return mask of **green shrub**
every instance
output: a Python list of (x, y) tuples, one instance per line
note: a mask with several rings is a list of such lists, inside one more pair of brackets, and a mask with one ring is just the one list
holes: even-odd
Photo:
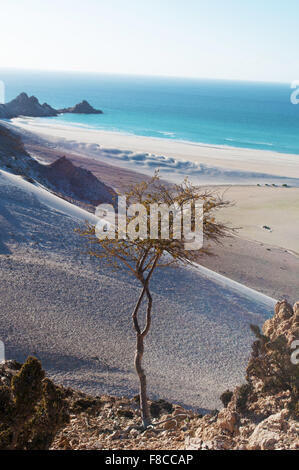
[(250, 393), (252, 391), (252, 387), (251, 384), (247, 383), (240, 386), (237, 391), (236, 408), (237, 411), (241, 413), (245, 413), (247, 410), (247, 404)]
[(11, 380), (10, 386), (4, 385), (0, 386), (0, 450), (7, 450), (48, 449), (58, 430), (62, 426), (69, 421), (69, 411), (60, 389), (53, 384), (50, 380), (45, 378), (45, 374), (39, 361), (33, 357), (29, 357), (20, 370)]

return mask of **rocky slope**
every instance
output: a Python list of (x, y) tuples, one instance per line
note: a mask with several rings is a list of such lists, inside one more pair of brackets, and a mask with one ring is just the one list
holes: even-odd
[(102, 202), (113, 203), (116, 195), (115, 191), (111, 188), (103, 183), (88, 170), (76, 166), (70, 161), (64, 157), (59, 158), (51, 164), (47, 165), (40, 163), (29, 155), (24, 148), (22, 141), (18, 135), (9, 129), (0, 125), (0, 168), (13, 173), (23, 176), (32, 183), (37, 182), (45, 186), (59, 195), (75, 203), (81, 203), (93, 206), (96, 206)]
[[(213, 413), (202, 416), (194, 411), (186, 410), (177, 405), (172, 405), (162, 400), (151, 403), (151, 412), (153, 417), (153, 426), (145, 431), (140, 427), (138, 399), (119, 398), (108, 396), (92, 397), (70, 389), (59, 388), (61, 395), (67, 403), (69, 418), (68, 423), (62, 425), (52, 441), (51, 448), (63, 450), (74, 449), (125, 449), (202, 450), (213, 449), (250, 450), (299, 449), (298, 371), (299, 365), (290, 366), (290, 346), (293, 340), (299, 337), (299, 302), (292, 307), (285, 301), (276, 304), (274, 317), (266, 322), (261, 333), (256, 330), (259, 339), (253, 343), (253, 352), (247, 370), (246, 383), (232, 391), (223, 394), (224, 407), (219, 413), (216, 409)], [(21, 366), (11, 360), (0, 367), (0, 383), (9, 386), (13, 376), (17, 374)], [(268, 376), (262, 366), (271, 364), (274, 356), (277, 368), (268, 368)], [(278, 339), (281, 347), (279, 357), (275, 352)], [(282, 357), (288, 357), (288, 363), (283, 363)], [(287, 372), (282, 382), (281, 371)]]
[(38, 117), (51, 117), (56, 116), (62, 113), (70, 113), (93, 114), (101, 114), (104, 112), (95, 109), (85, 100), (78, 104), (72, 107), (59, 110), (55, 109), (46, 103), (40, 104), (37, 98), (34, 96), (29, 97), (26, 93), (23, 92), (10, 102), (5, 104), (0, 104), (0, 119), (11, 119), (19, 116)]
[[(299, 301), (292, 308), (285, 300), (276, 304), (274, 317), (265, 322), (263, 329), (258, 340), (254, 342), (252, 356), (248, 364), (246, 382), (232, 392), (223, 395), (228, 399), (223, 399), (226, 406), (221, 410), (201, 417), (196, 412), (185, 410), (177, 405), (173, 407), (172, 414), (158, 409), (160, 416), (153, 420), (154, 427), (142, 433), (136, 429), (136, 406), (127, 399), (105, 399), (103, 410), (97, 414), (73, 416), (69, 425), (58, 434), (53, 444), (53, 448), (122, 449), (177, 449), (200, 450), (210, 449), (251, 450), (299, 449), (299, 365), (291, 365), (291, 345), (294, 339), (299, 339)], [(277, 343), (282, 346), (276, 349)], [(283, 371), (286, 375), (281, 379)], [(268, 345), (263, 349), (262, 344)]]
[(61, 194), (78, 200), (96, 206), (102, 202), (108, 202), (113, 203), (116, 196), (116, 194), (113, 189), (109, 187), (99, 180), (88, 170), (76, 166), (64, 156), (49, 165), (41, 165), (40, 170), (40, 174), (42, 174), (50, 185)]
[(58, 113), (65, 113), (84, 114), (103, 114), (103, 111), (95, 109), (85, 100), (83, 100), (83, 101), (79, 103), (72, 107), (65, 108), (58, 110)]

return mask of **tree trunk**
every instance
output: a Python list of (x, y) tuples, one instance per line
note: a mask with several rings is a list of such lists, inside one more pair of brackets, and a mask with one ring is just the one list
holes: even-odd
[[(144, 350), (144, 340), (149, 332), (151, 324), (152, 298), (149, 289), (149, 282), (155, 268), (159, 259), (160, 255), (157, 255), (154, 261), (151, 269), (146, 279), (144, 279), (143, 274), (139, 273), (138, 279), (143, 283), (143, 288), (132, 315), (133, 323), (136, 333), (136, 344), (135, 367), (140, 383), (140, 406), (142, 419), (144, 428), (146, 428), (151, 424), (151, 420), (147, 398), (147, 389), (145, 372), (142, 367), (142, 361)], [(141, 331), (138, 320), (138, 313), (144, 294), (146, 294), (148, 301), (147, 305), (146, 322), (144, 330)]]
[(137, 341), (136, 344), (135, 365), (136, 371), (138, 375), (140, 383), (140, 406), (142, 419), (144, 428), (147, 428), (151, 422), (148, 404), (147, 399), (147, 392), (146, 377), (144, 371), (142, 367), (142, 361), (144, 350), (144, 338), (142, 334), (137, 333), (136, 337)]

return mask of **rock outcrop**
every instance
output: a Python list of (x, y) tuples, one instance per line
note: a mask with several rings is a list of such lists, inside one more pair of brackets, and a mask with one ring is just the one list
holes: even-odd
[(288, 346), (290, 346), (292, 342), (299, 339), (299, 302), (295, 303), (293, 308), (285, 301), (281, 301), (276, 304), (275, 309), (275, 314), (273, 317), (266, 321), (263, 327), (263, 332), (271, 341), (275, 341), (278, 337), (282, 335), (286, 338)]
[(55, 109), (46, 103), (40, 104), (37, 98), (34, 96), (29, 97), (26, 93), (23, 92), (10, 102), (5, 104), (0, 104), (0, 119), (11, 119), (19, 116), (38, 117), (51, 117), (56, 116), (62, 113), (94, 114), (103, 114), (103, 111), (95, 109), (85, 100), (75, 106), (58, 110)]
[(84, 114), (103, 114), (103, 111), (95, 109), (85, 100), (83, 100), (83, 101), (79, 103), (72, 107), (62, 109), (58, 110), (58, 113), (65, 113)]
[(24, 147), (21, 137), (16, 133), (5, 127), (0, 125), (0, 166), (5, 162), (9, 163), (9, 161), (12, 157), (16, 157), (18, 155), (25, 155), (29, 156)]
[(0, 125), (0, 169), (2, 169), (25, 177), (31, 182), (37, 182), (73, 203), (86, 204), (85, 208), (93, 210), (93, 207), (101, 203), (108, 203), (113, 204), (116, 196), (116, 192), (97, 178), (89, 171), (83, 168), (75, 166), (72, 162), (65, 157), (60, 158), (53, 163), (49, 165), (42, 164), (30, 156), (24, 147), (20, 136), (6, 127)]

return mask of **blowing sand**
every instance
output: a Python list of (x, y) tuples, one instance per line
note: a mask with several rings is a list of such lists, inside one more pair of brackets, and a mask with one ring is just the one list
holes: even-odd
[[(131, 322), (131, 312), (138, 297), (140, 288), (133, 278), (90, 259), (85, 255), (82, 240), (73, 230), (79, 225), (78, 212), (70, 211), (68, 202), (60, 205), (41, 188), (32, 192), (31, 184), (0, 172), (0, 337), (6, 347), (6, 357), (23, 361), (30, 353), (40, 358), (48, 374), (59, 382), (94, 394), (135, 395), (139, 389), (133, 365), (135, 337)], [(248, 297), (203, 276), (195, 268), (160, 269), (153, 278), (152, 289), (154, 304), (152, 330), (146, 341), (145, 360), (150, 396), (163, 398), (190, 406), (209, 409), (221, 406), (218, 395), (228, 387), (232, 388), (243, 380), (245, 365), (248, 359), (252, 337), (249, 327), (250, 323), (262, 324), (271, 314), (274, 302), (269, 305)]]

